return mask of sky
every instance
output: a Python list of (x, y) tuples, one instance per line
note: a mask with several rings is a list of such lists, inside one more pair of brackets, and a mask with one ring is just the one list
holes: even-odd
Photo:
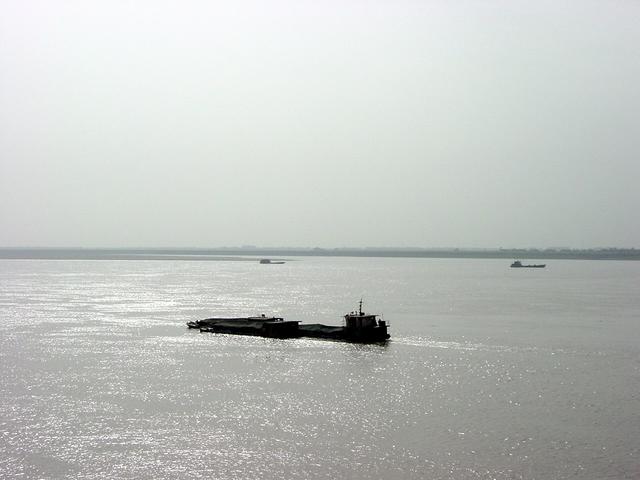
[(296, 0), (182, 1), (0, 0), (0, 246), (170, 247), (273, 246), (346, 247), (373, 246), (424, 247), (640, 247), (640, 2), (619, 0), (321, 1)]

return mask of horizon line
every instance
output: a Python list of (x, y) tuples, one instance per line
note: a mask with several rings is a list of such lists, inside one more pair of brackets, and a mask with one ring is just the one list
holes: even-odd
[(562, 246), (548, 246), (542, 247), (538, 246), (482, 247), (464, 247), (448, 246), (444, 247), (396, 246), (333, 246), (329, 247), (311, 246), (259, 246), (255, 245), (199, 247), (191, 246), (45, 246), (32, 245), (28, 246), (12, 246), (0, 246), (0, 250), (188, 250), (195, 251), (218, 250), (237, 250), (241, 251), (276, 250), (323, 251), (348, 250), (414, 251), (448, 251), (452, 252), (459, 251), (525, 251), (529, 250), (536, 251), (571, 251), (624, 250), (635, 250), (639, 247), (627, 246), (598, 246), (584, 247)]

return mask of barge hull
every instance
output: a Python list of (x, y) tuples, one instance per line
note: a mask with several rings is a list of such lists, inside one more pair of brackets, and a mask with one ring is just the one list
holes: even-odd
[(200, 332), (258, 336), (269, 338), (298, 338), (302, 337), (362, 343), (369, 343), (384, 342), (390, 338), (386, 324), (378, 325), (364, 329), (351, 328), (340, 326), (330, 326), (319, 324), (300, 324), (296, 321), (285, 321), (281, 319), (276, 319), (257, 317), (249, 317), (245, 318), (217, 318), (207, 319), (186, 323), (191, 328), (198, 328)]

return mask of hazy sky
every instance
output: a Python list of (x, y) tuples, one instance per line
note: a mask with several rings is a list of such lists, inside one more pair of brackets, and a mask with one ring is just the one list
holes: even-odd
[(592, 247), (640, 245), (640, 2), (610, 0), (406, 1), (278, 1), (64, 1), (0, 0), (0, 246), (324, 246)]

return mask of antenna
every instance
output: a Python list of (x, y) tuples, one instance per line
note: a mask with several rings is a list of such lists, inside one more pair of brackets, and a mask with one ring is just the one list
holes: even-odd
[(359, 314), (362, 315), (363, 315), (362, 308), (362, 302), (363, 304), (362, 297), (359, 303)]

